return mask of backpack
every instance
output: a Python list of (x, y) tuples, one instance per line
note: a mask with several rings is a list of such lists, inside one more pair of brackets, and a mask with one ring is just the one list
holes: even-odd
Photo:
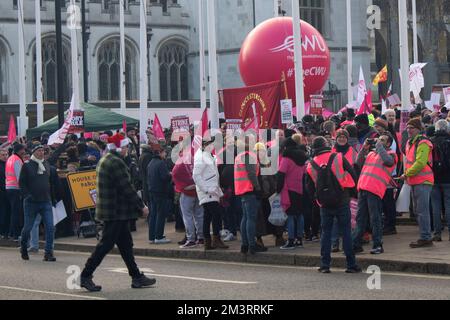
[(433, 169), (438, 173), (444, 173), (450, 170), (450, 139), (446, 138), (438, 141), (433, 141)]
[(337, 155), (338, 154), (332, 154), (326, 166), (324, 165), (319, 167), (317, 163), (313, 161), (311, 163), (312, 167), (317, 171), (316, 197), (320, 205), (324, 208), (337, 208), (340, 204), (344, 195), (344, 191), (335, 175), (332, 170), (332, 166), (333, 162)]

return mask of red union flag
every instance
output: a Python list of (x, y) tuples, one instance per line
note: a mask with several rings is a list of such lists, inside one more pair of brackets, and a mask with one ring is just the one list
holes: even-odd
[(280, 111), (280, 101), (282, 98), (282, 81), (277, 81), (260, 85), (235, 89), (226, 89), (221, 91), (222, 101), (226, 119), (240, 119), (244, 125), (252, 121), (255, 117), (256, 112), (258, 127), (261, 129), (280, 128), (282, 127)]

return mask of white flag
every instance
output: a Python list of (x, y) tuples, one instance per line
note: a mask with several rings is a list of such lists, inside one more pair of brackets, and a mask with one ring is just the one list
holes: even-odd
[(365, 82), (363, 70), (362, 66), (360, 66), (360, 72), (358, 86), (357, 102), (357, 106), (360, 106), (364, 102), (366, 94), (367, 94), (366, 82)]
[(76, 110), (75, 106), (75, 102), (74, 95), (72, 95), (72, 98), (69, 110), (67, 117), (64, 122), (62, 127), (50, 136), (48, 141), (48, 145), (51, 146), (57, 144), (63, 144), (66, 137), (69, 131), (70, 127), (71, 119), (73, 116), (73, 111)]
[(416, 101), (420, 101), (420, 92), (425, 85), (425, 82), (422, 70), (422, 68), (426, 66), (426, 63), (418, 63), (416, 64), (412, 64), (410, 67), (409, 77), (410, 83), (410, 89), (413, 93), (416, 100)]
[(384, 115), (386, 113), (387, 109), (387, 105), (386, 100), (382, 99), (382, 115)]

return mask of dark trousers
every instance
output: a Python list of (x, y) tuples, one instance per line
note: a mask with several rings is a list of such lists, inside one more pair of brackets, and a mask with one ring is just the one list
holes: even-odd
[(140, 272), (136, 264), (133, 252), (133, 242), (130, 230), (130, 220), (125, 221), (113, 221), (105, 222), (101, 239), (90, 258), (87, 261), (84, 269), (81, 275), (83, 277), (88, 277), (92, 276), (96, 269), (101, 263), (107, 254), (117, 245), (123, 260), (128, 268), (129, 275), (134, 278), (139, 277)]
[(205, 239), (211, 239), (210, 230), (210, 226), (212, 221), (213, 231), (213, 236), (220, 236), (221, 220), (221, 208), (218, 202), (211, 202), (202, 205), (204, 209), (204, 216), (203, 231)]
[(309, 205), (305, 207), (304, 216), (305, 230), (306, 236), (318, 236), (320, 231), (321, 223), (320, 207), (316, 204), (314, 203), (310, 203)]
[(394, 189), (387, 189), (386, 193), (383, 199), (384, 224), (384, 230), (389, 231), (395, 230), (396, 228), (396, 215), (397, 217), (396, 208), (396, 203), (394, 197)]
[(21, 190), (7, 190), (7, 196), (10, 206), (10, 219), (9, 236), (17, 240), (21, 233), (21, 228), (20, 224), (22, 212), (23, 212), (23, 208), (21, 198)]
[(0, 236), (4, 236), (7, 237), (9, 233), (10, 219), (10, 206), (9, 202), (7, 198), (6, 191), (0, 191)]

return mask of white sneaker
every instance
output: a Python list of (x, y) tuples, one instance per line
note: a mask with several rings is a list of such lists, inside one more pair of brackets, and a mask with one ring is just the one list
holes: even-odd
[(154, 244), (167, 244), (171, 243), (171, 240), (167, 239), (163, 238), (165, 239), (155, 239)]
[(226, 229), (224, 229), (220, 231), (220, 236), (223, 238), (227, 237), (230, 233), (230, 231)]
[(232, 234), (234, 233), (230, 233), (224, 237), (223, 240), (225, 242), (230, 242), (236, 240), (236, 237)]

